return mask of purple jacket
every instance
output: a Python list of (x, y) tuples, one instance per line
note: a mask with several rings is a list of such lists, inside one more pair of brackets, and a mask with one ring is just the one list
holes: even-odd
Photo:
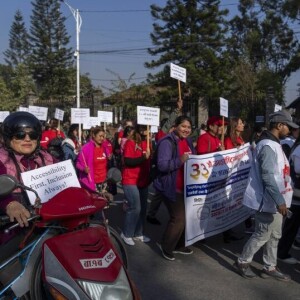
[[(171, 201), (176, 201), (176, 183), (177, 171), (181, 168), (182, 164), (179, 154), (178, 143), (178, 138), (174, 132), (167, 135), (160, 140), (157, 145), (157, 166), (159, 174), (155, 179), (153, 183), (155, 189), (162, 193), (165, 197)], [(191, 140), (187, 139), (188, 144), (193, 154), (197, 154)], [(173, 146), (176, 145), (176, 147)]]

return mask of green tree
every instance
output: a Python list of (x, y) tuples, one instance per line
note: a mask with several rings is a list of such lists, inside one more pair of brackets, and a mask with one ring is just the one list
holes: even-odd
[(72, 64), (72, 49), (67, 47), (69, 40), (64, 23), (65, 19), (60, 12), (60, 4), (58, 0), (36, 0), (32, 2), (33, 8), (31, 19), (30, 36), (32, 51), (30, 59), (33, 77), (37, 84), (39, 95), (42, 98), (49, 99), (54, 98), (63, 99), (67, 93), (68, 87), (70, 84), (70, 68)]
[(0, 110), (3, 111), (7, 111), (5, 110), (12, 111), (13, 111), (18, 107), (19, 103), (13, 97), (12, 93), (7, 87), (4, 80), (3, 81), (3, 77), (0, 76)]
[[(219, 9), (220, 0), (205, 0), (201, 1), (191, 0), (168, 0), (165, 7), (160, 7), (155, 4), (151, 5), (151, 14), (155, 20), (151, 37), (154, 48), (149, 49), (149, 53), (158, 58), (146, 63), (146, 67), (150, 68), (163, 67), (162, 71), (158, 72), (156, 76), (150, 78), (151, 81), (155, 80), (161, 86), (168, 86), (170, 91), (169, 95), (177, 97), (177, 81), (170, 78), (169, 63), (173, 63), (187, 69), (187, 81), (183, 88), (183, 93), (189, 95), (190, 102), (198, 103), (199, 98), (204, 99), (203, 104), (208, 105), (211, 110), (216, 107), (215, 102), (225, 89), (226, 90), (228, 71), (227, 57), (224, 54), (225, 38), (227, 31), (226, 21), (225, 18), (229, 11)], [(164, 92), (164, 97), (168, 94)]]
[(9, 37), (9, 48), (4, 52), (5, 60), (10, 66), (15, 67), (21, 63), (25, 63), (28, 59), (30, 51), (29, 36), (27, 32), (21, 11), (17, 10), (17, 11), (14, 17), (14, 20), (11, 27)]
[(257, 0), (240, 0), (239, 9), (240, 15), (234, 17), (231, 21), (231, 36), (228, 42), (228, 50), (234, 66), (238, 62), (243, 61), (247, 64), (250, 64), (258, 79), (257, 90), (257, 94), (265, 94), (270, 86), (274, 87), (275, 96), (279, 105), (284, 102), (284, 86), (291, 73), (299, 69), (300, 65), (300, 61), (299, 56), (300, 46), (288, 20), (282, 14), (283, 0), (271, 0), (267, 1)]
[(293, 19), (300, 20), (300, 4), (299, 0), (285, 0), (283, 4), (283, 10), (286, 15)]
[(154, 106), (158, 105), (158, 101), (155, 90), (151, 86), (144, 83), (137, 85), (132, 83), (135, 73), (133, 73), (126, 79), (121, 78), (119, 74), (109, 69), (105, 70), (112, 75), (117, 79), (111, 81), (111, 87), (103, 87), (110, 94), (106, 97), (103, 97), (103, 102), (113, 106), (114, 107), (122, 108), (123, 112), (123, 118), (129, 118), (136, 119), (136, 110), (137, 106)]
[(260, 92), (259, 85), (260, 79), (258, 75), (255, 71), (253, 67), (250, 63), (243, 60), (239, 60), (233, 67), (232, 70), (232, 74), (233, 78), (231, 88), (231, 92), (228, 97), (230, 100), (230, 115), (238, 116), (251, 122), (255, 120), (255, 115), (264, 115), (265, 109), (265, 94)]
[(13, 75), (13, 77), (11, 81), (11, 89), (13, 93), (14, 97), (15, 100), (19, 102), (19, 104), (24, 103), (22, 104), (27, 104), (27, 98), (30, 92), (35, 92), (35, 84), (30, 73), (27, 65), (23, 64), (20, 63), (14, 70)]
[(7, 88), (11, 89), (11, 82), (14, 75), (13, 74), (13, 68), (11, 66), (7, 65), (0, 64), (0, 76), (4, 82)]

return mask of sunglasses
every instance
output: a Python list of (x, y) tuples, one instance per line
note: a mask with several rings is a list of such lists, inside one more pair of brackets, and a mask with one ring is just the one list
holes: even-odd
[(29, 132), (21, 131), (13, 135), (13, 137), (17, 140), (24, 140), (26, 136), (27, 134), (31, 140), (37, 140), (39, 136), (39, 134), (37, 132), (33, 131)]

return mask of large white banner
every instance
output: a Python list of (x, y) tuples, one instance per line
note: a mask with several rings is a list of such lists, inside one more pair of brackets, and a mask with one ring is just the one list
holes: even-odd
[(191, 155), (185, 165), (185, 198), (186, 220), (186, 230), (185, 234), (186, 238), (186, 246), (190, 245), (201, 239), (220, 233), (233, 227), (239, 224), (248, 218), (251, 214), (251, 210), (242, 205), (242, 201), (246, 186), (250, 169), (252, 157), (249, 143), (237, 149), (234, 149), (202, 155)]

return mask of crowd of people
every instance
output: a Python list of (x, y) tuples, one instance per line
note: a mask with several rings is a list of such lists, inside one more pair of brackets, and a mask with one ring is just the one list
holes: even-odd
[[(162, 120), (158, 131), (153, 138), (145, 125), (134, 124), (133, 120), (124, 120), (123, 125), (118, 131), (108, 134), (107, 130), (100, 126), (91, 128), (81, 144), (79, 140), (79, 124), (71, 124), (65, 132), (59, 128), (58, 120), (51, 119), (48, 128), (43, 128), (39, 120), (33, 115), (27, 112), (15, 112), (10, 114), (1, 125), (0, 174), (11, 174), (21, 181), (21, 173), (64, 160), (71, 159), (82, 187), (92, 192), (101, 191), (110, 167), (119, 167), (123, 175), (121, 184), (124, 194), (124, 216), (121, 237), (127, 245), (134, 246), (136, 241), (148, 243), (150, 239), (145, 232), (145, 222), (158, 226), (162, 224), (155, 215), (163, 202), (169, 214), (169, 219), (159, 244), (163, 258), (171, 261), (175, 260), (175, 254), (189, 255), (193, 253), (192, 249), (185, 246), (184, 165), (190, 154), (205, 154), (239, 147), (250, 141), (253, 152), (253, 162), (243, 203), (252, 209), (255, 216), (255, 223), (251, 225), (252, 219), (246, 221), (246, 226), (255, 226), (255, 230), (245, 246), (235, 265), (238, 271), (243, 277), (250, 278), (257, 276), (252, 271), (250, 265), (254, 255), (260, 248), (264, 247), (264, 263), (263, 274), (286, 282), (291, 278), (277, 269), (277, 259), (290, 263), (298, 263), (289, 253), (292, 246), (297, 243), (297, 234), (300, 223), (300, 141), (298, 125), (294, 123), (289, 113), (285, 111), (276, 112), (270, 116), (270, 126), (268, 130), (262, 127), (256, 129), (251, 140), (245, 141), (243, 137), (244, 123), (240, 117), (225, 120), (218, 116), (211, 116), (201, 128), (196, 139), (191, 139), (192, 127), (192, 119), (182, 114), (182, 101), (178, 100), (176, 109), (167, 118)], [(3, 214), (7, 214), (12, 222), (15, 221), (26, 230), (28, 223), (27, 219), (30, 215), (27, 196), (17, 189), (14, 193), (1, 198), (0, 207)], [(231, 229), (223, 233), (224, 243), (240, 239)], [(155, 191), (149, 207), (147, 205), (149, 184), (153, 184)], [(150, 178), (150, 170), (155, 156), (157, 171), (155, 178)], [(10, 237), (0, 235), (1, 244), (5, 244)], [(110, 187), (111, 194), (116, 194), (116, 187)], [(291, 172), (292, 182), (288, 179), (291, 161)], [(291, 217), (286, 218), (290, 204)]]

